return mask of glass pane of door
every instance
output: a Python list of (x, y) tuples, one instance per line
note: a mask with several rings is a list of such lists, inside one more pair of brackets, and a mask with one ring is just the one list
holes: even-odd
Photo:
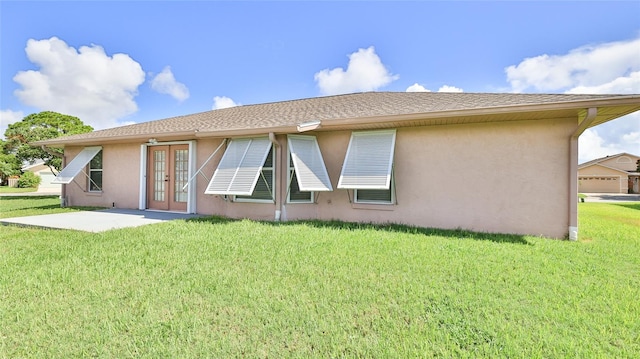
[(187, 202), (187, 188), (183, 189), (188, 181), (188, 149), (179, 149), (174, 152), (175, 157), (174, 172), (174, 202)]
[(155, 201), (161, 202), (165, 201), (166, 184), (165, 180), (166, 176), (166, 151), (162, 150), (154, 150), (153, 159), (153, 174), (154, 178), (153, 195)]

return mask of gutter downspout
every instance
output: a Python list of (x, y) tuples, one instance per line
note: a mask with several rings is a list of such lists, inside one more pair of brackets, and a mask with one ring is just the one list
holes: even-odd
[(282, 150), (274, 132), (269, 132), (269, 139), (275, 147), (273, 156), (274, 160), (274, 171), (276, 171), (276, 183), (274, 183), (272, 187), (272, 191), (274, 191), (275, 209), (274, 219), (277, 223), (281, 220), (282, 208), (282, 202), (280, 186), (282, 178), (276, 170), (281, 167), (279, 159), (280, 160), (282, 156)]
[(570, 136), (569, 177), (569, 240), (573, 241), (577, 241), (578, 237), (578, 177), (577, 173), (578, 169), (578, 138), (593, 122), (597, 116), (598, 108), (588, 108), (585, 118), (580, 122), (574, 133)]
[[(41, 149), (47, 153), (53, 156), (58, 157), (62, 159), (62, 167), (63, 169), (66, 165), (66, 157), (63, 155), (54, 151), (52, 151), (44, 145), (41, 145)], [(60, 203), (61, 207), (65, 207), (67, 206), (66, 195), (66, 184), (62, 184), (61, 187)]]

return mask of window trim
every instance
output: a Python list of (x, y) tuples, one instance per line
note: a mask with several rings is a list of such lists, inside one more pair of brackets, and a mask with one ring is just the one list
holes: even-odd
[[(92, 157), (87, 166), (87, 192), (94, 193), (99, 193), (103, 192), (103, 166), (104, 168), (103, 159), (103, 151), (101, 150)], [(94, 181), (91, 176), (93, 172), (100, 172), (101, 176), (101, 181), (100, 186)], [(97, 156), (101, 156), (101, 162), (100, 160), (101, 167), (95, 169), (91, 167), (93, 161)], [(93, 191), (92, 187), (92, 183), (94, 183), (98, 189)]]
[[(362, 200), (358, 200), (358, 189), (353, 189), (353, 200), (355, 204), (364, 205), (396, 205), (395, 176), (392, 170), (390, 185), (389, 189), (384, 190), (390, 192), (390, 201)], [(370, 191), (373, 189), (361, 189), (364, 190)], [(378, 190), (383, 191), (383, 188)]]

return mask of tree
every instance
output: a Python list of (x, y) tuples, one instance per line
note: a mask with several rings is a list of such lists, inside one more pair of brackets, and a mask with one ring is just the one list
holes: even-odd
[(19, 175), (21, 172), (21, 163), (19, 159), (13, 154), (9, 152), (6, 141), (0, 140), (0, 184), (4, 185), (10, 176)]
[(62, 163), (61, 158), (63, 151), (62, 149), (51, 148), (46, 150), (38, 146), (30, 146), (32, 142), (54, 138), (62, 136), (90, 132), (94, 129), (90, 125), (85, 125), (79, 118), (50, 111), (46, 111), (26, 116), (20, 121), (9, 125), (5, 132), (5, 136), (9, 152), (14, 154), (21, 163), (26, 162), (33, 163), (40, 158), (53, 172), (60, 171)]

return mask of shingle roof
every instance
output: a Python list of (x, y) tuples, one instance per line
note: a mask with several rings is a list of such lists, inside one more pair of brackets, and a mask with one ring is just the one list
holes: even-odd
[(333, 124), (355, 122), (365, 119), (382, 118), (391, 119), (429, 114), (438, 117), (445, 117), (463, 113), (469, 115), (482, 112), (487, 114), (508, 112), (512, 109), (532, 106), (530, 111), (536, 111), (537, 107), (551, 106), (576, 109), (587, 107), (587, 102), (621, 99), (627, 99), (626, 113), (640, 109), (640, 95), (589, 95), (555, 94), (466, 93), (395, 92), (368, 92), (361, 93), (312, 98), (241, 106), (192, 114), (108, 129), (39, 142), (37, 144), (53, 145), (110, 141), (116, 139), (172, 136), (191, 134), (194, 138), (196, 133), (214, 135), (251, 129), (257, 133), (285, 131), (301, 123), (321, 120), (323, 128)]

